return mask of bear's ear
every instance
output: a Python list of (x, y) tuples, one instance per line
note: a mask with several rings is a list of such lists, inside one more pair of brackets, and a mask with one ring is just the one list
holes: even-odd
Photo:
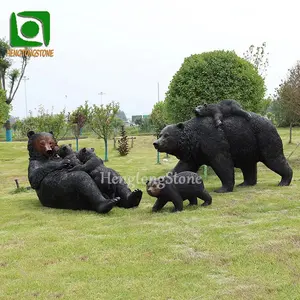
[(146, 183), (147, 186), (149, 184), (149, 180), (147, 180)]
[(50, 134), (53, 135), (54, 135), (53, 131), (49, 131)]
[(63, 150), (67, 150), (67, 146), (64, 145), (62, 148)]
[(27, 134), (28, 138), (29, 138), (36, 133), (33, 131), (29, 131)]
[(180, 129), (184, 129), (184, 124), (182, 123), (178, 123), (176, 126)]
[(93, 153), (95, 149), (93, 148), (91, 148), (91, 149)]
[(86, 152), (86, 148), (85, 147), (81, 149), (84, 154)]
[(207, 103), (203, 103), (205, 104), (202, 106), (207, 107)]

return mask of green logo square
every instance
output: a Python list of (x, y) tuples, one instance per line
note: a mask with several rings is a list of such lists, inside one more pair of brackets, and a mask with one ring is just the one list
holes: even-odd
[[(21, 26), (20, 31), (18, 29), (17, 18), (15, 13), (12, 13), (10, 19), (10, 47), (33, 47), (48, 46), (50, 41), (50, 13), (46, 11), (24, 11), (17, 14), (18, 17), (27, 18), (32, 19), (28, 21)], [(34, 39), (38, 35), (39, 31), (39, 23), (41, 24), (42, 30), (43, 39), (43, 43), (39, 41), (33, 40), (27, 40), (30, 39)]]

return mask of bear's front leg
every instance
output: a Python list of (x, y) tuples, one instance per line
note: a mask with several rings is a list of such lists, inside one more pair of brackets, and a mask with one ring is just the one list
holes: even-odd
[(174, 185), (166, 185), (165, 189), (163, 191), (164, 195), (167, 195), (168, 198), (171, 199), (171, 200), (174, 205), (174, 210), (173, 208), (172, 212), (182, 211), (183, 209), (183, 199), (179, 193)]
[(73, 167), (69, 169), (68, 168), (68, 172), (79, 171), (83, 171), (83, 165), (77, 165)]
[(152, 208), (152, 212), (157, 212), (161, 210), (166, 204), (169, 201), (167, 200), (166, 199), (162, 197), (158, 197), (153, 207)]
[(235, 183), (234, 174), (234, 165), (232, 160), (230, 156), (222, 153), (218, 153), (211, 161), (210, 166), (212, 167), (216, 174), (218, 176), (222, 183), (222, 187), (216, 190), (215, 191), (215, 192), (220, 193), (232, 192)]
[(38, 189), (43, 179), (50, 173), (56, 170), (67, 168), (70, 164), (70, 160), (68, 159), (65, 159), (61, 160), (49, 160), (45, 162), (45, 161), (32, 160), (29, 165), (28, 172), (28, 177), (30, 184), (33, 189)]
[(215, 126), (218, 127), (221, 125), (222, 125), (222, 120), (223, 116), (221, 112), (218, 112), (214, 114), (214, 118)]

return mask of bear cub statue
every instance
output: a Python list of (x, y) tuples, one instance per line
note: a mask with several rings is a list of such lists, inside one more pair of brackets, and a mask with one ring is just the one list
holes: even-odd
[(182, 211), (183, 209), (183, 200), (189, 200), (190, 204), (188, 205), (197, 205), (198, 203), (197, 197), (205, 201), (200, 206), (207, 206), (212, 204), (212, 198), (208, 192), (206, 191), (201, 177), (196, 173), (188, 171), (184, 171), (173, 175), (169, 175), (149, 180), (146, 183), (147, 193), (152, 197), (156, 197), (157, 199), (153, 207), (152, 208), (152, 212), (156, 212), (160, 210), (165, 206), (168, 201), (173, 202), (174, 206), (173, 212)]
[(222, 125), (222, 121), (224, 117), (228, 117), (232, 115), (235, 115), (240, 116), (244, 118), (248, 121), (249, 121), (251, 117), (250, 113), (247, 112), (243, 110), (237, 101), (233, 100), (223, 100), (216, 104), (207, 104), (201, 105), (196, 107), (194, 111), (195, 115), (198, 117), (212, 116), (214, 118), (215, 126), (218, 127)]
[(138, 189), (131, 191), (128, 186), (124, 180), (118, 172), (112, 169), (105, 166), (103, 160), (96, 155), (93, 148), (81, 148), (76, 155), (82, 165), (75, 166), (69, 170), (69, 172), (81, 170), (86, 172), (89, 174), (105, 197), (109, 198), (120, 197), (120, 202), (118, 202), (117, 206), (125, 208), (130, 208), (137, 207), (141, 201), (142, 195), (142, 191)]
[(68, 145), (63, 145), (59, 147), (56, 152), (57, 152), (58, 156), (64, 159), (66, 159), (70, 160), (72, 166), (81, 165), (81, 163), (79, 159), (77, 157), (77, 153), (73, 151), (71, 147)]
[(69, 171), (80, 171), (78, 170), (84, 171), (90, 175), (94, 180), (98, 187), (106, 198), (114, 198), (116, 191), (116, 186), (114, 183), (113, 175), (113, 170), (104, 166), (103, 160), (96, 155), (93, 148), (82, 148), (76, 154), (72, 149), (68, 149), (68, 152), (72, 151), (72, 154), (67, 155), (66, 158), (72, 159), (75, 155), (75, 159), (79, 162), (73, 167)]

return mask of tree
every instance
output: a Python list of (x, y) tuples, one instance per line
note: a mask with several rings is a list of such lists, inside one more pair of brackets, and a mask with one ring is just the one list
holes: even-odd
[(137, 118), (134, 123), (139, 126), (141, 126), (143, 121), (143, 119), (141, 118)]
[[(9, 112), (11, 108), (10, 105), (15, 96), (18, 89), (21, 81), (25, 73), (25, 70), (29, 60), (29, 57), (24, 54), (22, 57), (21, 69), (9, 69), (12, 65), (12, 60), (7, 57), (7, 53), (10, 47), (7, 41), (3, 38), (4, 39), (0, 39), (0, 89), (4, 90), (5, 94), (4, 101), (8, 105)], [(5, 126), (7, 134), (7, 141), (11, 141), (12, 139), (10, 120), (5, 121)], [(8, 84), (6, 83), (8, 78)]]
[(278, 101), (281, 108), (283, 110), (285, 119), (287, 120), (290, 126), (290, 136), (289, 143), (293, 142), (292, 141), (292, 126), (300, 121), (300, 60), (295, 65), (295, 66), (288, 70), (288, 74), (286, 79), (282, 82), (276, 90), (275, 98), (277, 102)]
[(104, 140), (105, 148), (105, 161), (108, 161), (108, 139), (113, 130), (113, 121), (115, 118), (119, 110), (119, 104), (117, 103), (111, 102), (105, 106), (102, 104), (99, 106), (93, 105), (93, 107), (91, 111), (89, 122), (92, 130), (95, 132), (98, 137)]
[(117, 149), (119, 153), (121, 156), (125, 156), (129, 153), (129, 149), (128, 140), (124, 126), (123, 124), (121, 127), (121, 136), (120, 140), (118, 140), (119, 147)]
[(236, 55), (233, 51), (227, 51), (220, 50), (216, 51), (208, 52), (197, 54), (186, 57), (181, 67), (174, 76), (169, 86), (165, 99), (167, 118), (169, 122), (179, 122), (188, 119), (194, 115), (193, 111), (196, 106), (206, 103), (214, 103), (224, 99), (233, 99), (238, 101), (245, 110), (256, 112), (260, 110), (265, 91), (264, 81), (252, 64)]
[(116, 134), (121, 128), (124, 123), (123, 120), (116, 116), (112, 121), (113, 134), (114, 138), (116, 137)]
[[(267, 75), (267, 71), (269, 64), (268, 55), (270, 54), (266, 52), (266, 42), (263, 42), (261, 46), (256, 47), (253, 45), (250, 46), (243, 55), (243, 58), (252, 64), (264, 80), (266, 80), (265, 79)], [(268, 107), (271, 105), (271, 97), (262, 100), (260, 107), (260, 108), (257, 112), (261, 114), (262, 115), (266, 115)]]
[(56, 114), (53, 113), (53, 109), (52, 107), (52, 112), (50, 113), (44, 109), (45, 108), (41, 105), (40, 104), (38, 111), (38, 116), (36, 117), (37, 127), (37, 131), (43, 132), (48, 132), (52, 131), (55, 139), (58, 141), (64, 137), (67, 133), (68, 129), (66, 120), (67, 121), (65, 109), (63, 109), (60, 113)]
[(69, 121), (71, 125), (72, 130), (76, 140), (76, 151), (78, 151), (78, 140), (83, 128), (87, 121), (90, 115), (91, 111), (87, 101), (85, 101), (85, 104), (80, 106), (74, 111), (70, 114), (69, 119)]
[(269, 65), (269, 62), (268, 57), (269, 53), (266, 53), (266, 42), (263, 42), (261, 46), (254, 47), (256, 46), (252, 45), (251, 45), (245, 53), (243, 53), (243, 57), (249, 62), (254, 65), (254, 66), (264, 80), (267, 74), (267, 70)]
[(291, 120), (293, 117), (291, 114), (289, 117), (289, 112), (283, 104), (281, 100), (276, 93), (273, 97), (274, 97), (268, 110), (269, 110), (270, 113), (274, 115), (276, 126), (281, 127), (286, 127), (290, 126)]
[(148, 133), (153, 131), (153, 126), (149, 117), (145, 117), (147, 118), (143, 118), (139, 127), (140, 127), (140, 131), (142, 132), (146, 132)]
[(5, 99), (5, 94), (4, 90), (0, 89), (0, 126), (2, 127), (7, 120), (8, 120), (9, 116), (9, 112), (11, 108), (9, 104), (8, 106), (5, 102), (6, 98)]
[[(22, 57), (21, 69), (9, 69), (12, 65), (12, 60), (7, 57), (7, 53), (10, 48), (9, 44), (4, 39), (0, 39), (0, 89), (6, 90), (6, 96), (5, 103), (10, 104), (14, 98), (17, 91), (19, 87), (21, 81), (25, 73), (25, 70), (27, 66), (29, 58), (28, 56), (24, 55)], [(6, 80), (8, 79), (8, 85)]]
[(150, 118), (151, 122), (154, 127), (156, 135), (158, 136), (159, 132), (167, 125), (167, 115), (165, 110), (166, 108), (165, 102), (163, 101), (158, 101), (154, 106), (151, 113)]
[(118, 114), (117, 112), (117, 117), (123, 121), (127, 121), (127, 118), (125, 112), (121, 110), (119, 110)]
[(67, 133), (68, 127), (66, 120), (66, 115), (64, 110), (57, 114), (54, 114), (53, 111), (50, 113), (44, 109), (44, 107), (40, 104), (38, 111), (38, 115), (34, 118), (31, 113), (30, 116), (22, 120), (18, 120), (15, 125), (16, 130), (20, 132), (22, 136), (27, 136), (27, 132), (31, 130), (38, 132), (48, 132), (52, 131), (56, 140), (58, 141), (62, 139)]

